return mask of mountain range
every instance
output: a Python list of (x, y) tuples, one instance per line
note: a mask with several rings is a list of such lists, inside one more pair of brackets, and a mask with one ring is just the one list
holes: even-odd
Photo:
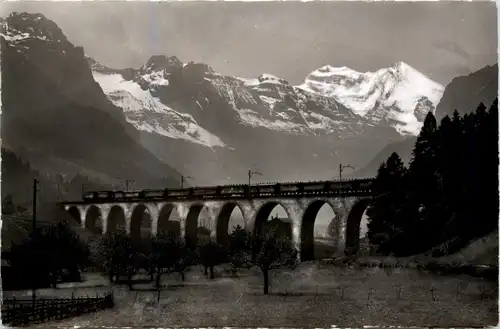
[(472, 73), (466, 76), (460, 76), (455, 78), (449, 83), (437, 108), (435, 114), (437, 119), (442, 119), (445, 115), (452, 116), (454, 110), (456, 110), (462, 115), (476, 109), (479, 103), (483, 103), (489, 108), (493, 103), (498, 94), (498, 64), (493, 65), (489, 65), (478, 71)]
[(103, 66), (89, 56), (87, 58), (95, 79), (113, 104), (123, 109), (126, 119), (140, 131), (142, 145), (170, 164), (204, 184), (233, 183), (245, 179), (246, 169), (254, 166), (263, 172), (265, 180), (302, 180), (327, 179), (335, 176), (338, 163), (349, 162), (356, 166), (365, 163), (389, 141), (399, 141), (405, 136), (418, 133), (426, 112), (435, 110), (444, 88), (403, 62), (374, 72), (360, 73), (350, 69), (325, 66), (311, 72), (300, 86), (292, 86), (286, 80), (267, 73), (254, 78), (224, 76), (212, 70), (208, 65), (199, 63), (184, 63), (175, 56), (153, 55), (141, 68), (115, 69)]
[(169, 176), (170, 184), (177, 184), (175, 179), (181, 175), (176, 170), (162, 162), (150, 152), (143, 148), (138, 141), (138, 132), (124, 119), (122, 110), (112, 104), (92, 77), (92, 72), (85, 59), (83, 48), (72, 45), (56, 24), (39, 14), (15, 13), (0, 22), (2, 31), (1, 45), (2, 117), (2, 147), (9, 149), (28, 161), (37, 169), (43, 172), (61, 173), (69, 177), (82, 173), (108, 183), (114, 183), (128, 179), (134, 179), (140, 184), (161, 186), (159, 179)]
[[(81, 48), (73, 45), (55, 23), (40, 14), (14, 13), (1, 21), (2, 35), (1, 53), (2, 77), (3, 145), (27, 160), (38, 170), (74, 175), (79, 172), (112, 184), (129, 178), (146, 187), (177, 185), (180, 174), (192, 176), (190, 183), (198, 185), (247, 182), (247, 170), (251, 168), (262, 173), (255, 181), (280, 181), (329, 179), (338, 175), (337, 167), (341, 163), (363, 169), (383, 149), (392, 143), (400, 143), (417, 135), (427, 112), (448, 113), (456, 93), (463, 93), (468, 87), (483, 88), (477, 97), (489, 97), (493, 89), (490, 75), (486, 74), (473, 83), (454, 81), (446, 88), (403, 62), (372, 72), (358, 72), (349, 68), (326, 65), (312, 71), (299, 86), (266, 72), (256, 77), (237, 77), (221, 75), (205, 63), (184, 62), (175, 56), (153, 55), (139, 68), (112, 68), (104, 66)], [(491, 82), (485, 89), (481, 82), (485, 79)], [(365, 175), (374, 175), (370, 170), (365, 170)]]
[[(451, 117), (455, 110), (462, 116), (473, 111), (482, 103), (488, 108), (492, 105), (494, 101), (498, 96), (498, 64), (493, 65), (489, 65), (480, 70), (465, 76), (460, 76), (453, 79), (447, 86), (434, 114), (438, 121), (447, 116)], [(367, 165), (353, 173), (350, 177), (363, 176), (371, 176), (376, 175), (377, 170), (381, 163), (387, 159), (393, 152), (397, 152), (401, 157), (404, 162), (408, 165), (411, 158), (411, 154), (416, 140), (416, 136), (408, 136), (404, 140), (390, 143), (379, 152)]]

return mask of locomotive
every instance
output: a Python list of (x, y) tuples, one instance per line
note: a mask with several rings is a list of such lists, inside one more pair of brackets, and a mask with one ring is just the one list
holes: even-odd
[(366, 193), (370, 193), (373, 179), (369, 178), (359, 179), (345, 180), (340, 182), (336, 181), (330, 181), (275, 183), (251, 185), (243, 184), (220, 186), (198, 187), (165, 189), (161, 190), (145, 190), (128, 192), (118, 191), (102, 191), (88, 192), (83, 195), (84, 201), (118, 201), (149, 200), (163, 200), (171, 198), (178, 199), (188, 198), (193, 199), (230, 198), (257, 196), (289, 196), (306, 194), (311, 195), (333, 194)]

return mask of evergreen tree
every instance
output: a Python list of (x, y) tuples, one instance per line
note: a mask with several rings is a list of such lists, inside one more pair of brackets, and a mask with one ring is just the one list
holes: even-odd
[(498, 103), (496, 99), (487, 113), (484, 108), (479, 108), (476, 112), (476, 137), (477, 141), (476, 154), (478, 154), (477, 163), (479, 168), (478, 177), (480, 183), (476, 186), (478, 199), (478, 208), (477, 219), (479, 226), (477, 234), (482, 235), (494, 229), (498, 229), (498, 175), (498, 168), (499, 164), (498, 155)]
[(410, 169), (412, 183), (414, 191), (417, 193), (420, 201), (424, 203), (426, 200), (425, 196), (433, 197), (436, 190), (435, 188), (430, 192), (428, 188), (435, 187), (437, 169), (437, 144), (436, 146), (437, 129), (436, 120), (432, 112), (429, 112), (424, 121), (424, 123), (420, 133), (417, 138), (410, 163)]
[[(452, 139), (453, 135), (453, 121), (446, 115), (441, 121), (437, 131), (437, 168), (438, 172), (437, 191), (438, 193), (434, 202), (434, 212), (432, 220), (432, 231), (438, 232), (442, 235), (449, 233), (452, 235), (456, 233), (444, 229), (448, 222), (448, 220), (452, 220), (453, 209), (451, 207), (456, 186), (454, 177), (455, 178), (458, 172), (455, 168), (457, 163), (454, 156), (455, 152), (455, 141)], [(436, 236), (437, 241), (442, 237)]]
[(439, 209), (436, 204), (439, 194), (439, 187), (442, 181), (442, 177), (440, 177), (438, 169), (438, 137), (436, 120), (432, 112), (429, 112), (426, 117), (420, 133), (417, 138), (410, 163), (409, 173), (411, 182), (411, 189), (410, 193), (411, 203), (417, 205), (422, 223), (420, 234), (425, 234), (425, 241), (431, 245), (436, 241), (436, 231), (433, 227), (432, 219), (436, 217)]
[(396, 245), (401, 245), (403, 229), (407, 225), (404, 221), (405, 204), (406, 200), (406, 169), (400, 157), (397, 153), (392, 153), (388, 160), (380, 166), (374, 185), (376, 191), (377, 197), (367, 211), (368, 219), (368, 237), (371, 243), (376, 246), (378, 253), (389, 253), (394, 250)]
[(400, 159), (394, 154), (380, 166), (374, 185), (374, 190), (377, 196), (367, 212), (369, 218), (368, 235), (371, 243), (379, 246), (378, 251), (386, 254), (405, 255), (419, 253), (430, 250), (436, 256), (455, 252), (471, 240), (498, 229), (498, 210), (499, 206), (498, 185), (498, 103), (496, 100), (487, 112), (485, 105), (481, 103), (475, 112), (466, 114), (462, 119), (456, 110), (451, 118), (445, 116), (438, 127), (432, 112), (427, 115), (422, 129), (416, 141), (408, 172), (405, 171)]

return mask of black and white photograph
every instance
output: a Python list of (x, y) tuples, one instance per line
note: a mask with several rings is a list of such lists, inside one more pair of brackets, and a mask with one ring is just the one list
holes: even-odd
[(243, 328), (402, 327), (478, 328), (498, 325), (499, 236), (498, 25), (494, 1), (7, 1), (0, 5), (1, 143), (1, 322), (6, 327), (55, 328), (117, 328), (228, 327)]

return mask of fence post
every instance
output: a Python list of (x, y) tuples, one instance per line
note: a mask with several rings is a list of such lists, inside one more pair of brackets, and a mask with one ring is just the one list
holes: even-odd
[(41, 307), (38, 313), (39, 313), (39, 320), (43, 323), (45, 316), (45, 299), (43, 299), (42, 298)]
[(373, 288), (370, 288), (367, 298), (367, 306), (369, 303), (370, 299)]
[(432, 287), (430, 290), (431, 292), (432, 300), (435, 301), (436, 301), (434, 293), (435, 289), (435, 288)]
[(113, 291), (100, 295), (96, 292), (96, 297), (92, 296), (77, 298), (73, 292), (71, 298), (39, 298), (35, 300), (21, 301), (14, 300), (16, 298), (7, 299), (3, 306), (2, 319), (4, 324), (8, 324), (12, 326), (17, 326), (32, 325), (46, 322), (52, 320), (60, 320), (79, 313), (86, 313), (105, 308), (113, 308)]
[(481, 291), (480, 300), (482, 301), (484, 299), (485, 295), (485, 289), (486, 291), (485, 286), (486, 285), (482, 285), (481, 287)]
[(401, 284), (398, 290), (397, 299), (399, 300), (401, 296), (401, 291), (403, 286)]

